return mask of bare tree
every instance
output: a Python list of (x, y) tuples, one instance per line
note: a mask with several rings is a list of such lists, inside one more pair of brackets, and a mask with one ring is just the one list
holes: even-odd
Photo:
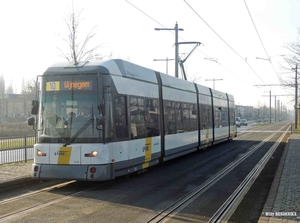
[(66, 19), (65, 17), (65, 22), (68, 28), (68, 36), (65, 38), (63, 38), (64, 42), (68, 44), (69, 51), (70, 52), (66, 53), (58, 47), (57, 48), (62, 56), (70, 62), (73, 61), (76, 66), (80, 61), (84, 61), (88, 60), (92, 58), (97, 59), (101, 59), (104, 57), (100, 57), (99, 54), (96, 54), (96, 50), (101, 46), (99, 45), (94, 47), (90, 49), (86, 48), (89, 42), (95, 35), (94, 30), (96, 26), (94, 26), (86, 36), (83, 41), (84, 42), (80, 42), (79, 37), (79, 32), (80, 18), (82, 11), (82, 10), (75, 13), (73, 3), (72, 1), (72, 9), (70, 15), (68, 15)]
[(6, 94), (14, 94), (14, 92), (13, 87), (11, 82), (10, 84), (6, 89)]
[(285, 87), (293, 89), (295, 88), (295, 71), (296, 65), (298, 66), (298, 70), (299, 72), (300, 64), (300, 27), (298, 30), (298, 36), (296, 40), (288, 43), (283, 46), (290, 52), (290, 54), (284, 55), (283, 54), (285, 63), (280, 65), (282, 72), (279, 74), (280, 84)]
[(0, 98), (4, 97), (5, 93), (5, 80), (3, 75), (1, 75), (0, 78)]
[(194, 74), (190, 77), (188, 77), (188, 81), (195, 83), (198, 83), (196, 82), (200, 81), (201, 78), (199, 74), (197, 73), (195, 74)]
[(289, 50), (291, 53), (290, 55), (284, 56), (285, 61), (292, 67), (296, 66), (295, 65), (295, 64), (299, 64), (300, 60), (300, 28), (298, 28), (298, 36), (296, 41), (291, 42), (287, 44), (286, 44), (285, 48)]
[(35, 86), (36, 88), (35, 84), (36, 80), (35, 79), (27, 80), (26, 81), (23, 77), (22, 84), (22, 89), (21, 93), (26, 95), (30, 95), (34, 94), (35, 90)]
[(1, 120), (3, 116), (5, 110), (4, 109), (5, 103), (4, 99), (5, 95), (5, 80), (3, 75), (1, 75), (0, 78), (0, 122), (1, 124)]

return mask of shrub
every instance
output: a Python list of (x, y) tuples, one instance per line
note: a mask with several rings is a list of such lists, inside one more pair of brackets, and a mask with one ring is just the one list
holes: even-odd
[(27, 123), (23, 122), (24, 123), (0, 123), (0, 136), (3, 137), (22, 137), (26, 135), (27, 136), (33, 136), (35, 135), (35, 131), (33, 129), (31, 125), (30, 127)]

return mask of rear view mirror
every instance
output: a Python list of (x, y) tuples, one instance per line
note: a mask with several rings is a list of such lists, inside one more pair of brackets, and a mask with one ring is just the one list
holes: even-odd
[(31, 114), (36, 115), (38, 114), (39, 106), (39, 101), (38, 100), (34, 100), (33, 99), (32, 104)]
[(33, 117), (29, 117), (27, 120), (29, 126), (33, 126), (35, 122), (35, 118)]

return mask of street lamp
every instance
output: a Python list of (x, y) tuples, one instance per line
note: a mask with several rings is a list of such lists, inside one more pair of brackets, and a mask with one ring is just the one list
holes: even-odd
[(298, 73), (297, 72), (298, 68), (298, 64), (297, 63), (295, 68), (292, 69), (295, 69), (295, 129), (299, 128), (298, 127), (298, 105), (297, 107), (298, 103), (298, 76), (297, 78)]
[(205, 79), (205, 81), (213, 81), (213, 89), (215, 89), (215, 81), (224, 80), (222, 79), (218, 79), (212, 78), (214, 79)]
[[(269, 92), (269, 98), (270, 96), (269, 101), (269, 109), (270, 115), (269, 120), (271, 124), (271, 89)], [(276, 96), (275, 99), (276, 101)], [(276, 110), (276, 105), (275, 108)], [(267, 92), (266, 90), (265, 92)]]
[(257, 58), (255, 59), (266, 60), (270, 62), (271, 62), (269, 57), (268, 59), (266, 58), (255, 57)]
[(168, 74), (168, 61), (172, 60), (176, 60), (174, 59), (169, 59), (167, 56), (166, 59), (153, 59), (153, 61), (166, 61), (166, 74)]
[(179, 59), (177, 58), (179, 58), (178, 51), (178, 31), (183, 31), (183, 29), (182, 28), (178, 28), (178, 26), (177, 21), (174, 28), (155, 28), (156, 31), (165, 30), (175, 30), (175, 77), (179, 78), (178, 77), (178, 63)]
[(210, 58), (204, 58), (204, 59), (218, 63), (218, 59)]

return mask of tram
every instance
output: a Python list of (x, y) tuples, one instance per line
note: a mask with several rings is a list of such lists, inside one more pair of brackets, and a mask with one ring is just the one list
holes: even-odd
[(235, 103), (232, 95), (174, 77), (119, 59), (112, 59), (107, 61), (87, 62), (81, 62), (77, 65), (71, 64), (57, 64), (50, 67), (41, 75), (37, 77), (37, 91), (36, 100), (32, 100), (32, 117), (28, 118), (28, 123), (36, 130), (37, 140), (34, 146), (34, 161), (31, 174), (33, 179), (68, 179), (84, 181), (103, 181), (110, 180), (116, 177), (140, 171), (163, 162), (207, 147), (217, 143), (233, 139), (237, 134), (235, 119)]

